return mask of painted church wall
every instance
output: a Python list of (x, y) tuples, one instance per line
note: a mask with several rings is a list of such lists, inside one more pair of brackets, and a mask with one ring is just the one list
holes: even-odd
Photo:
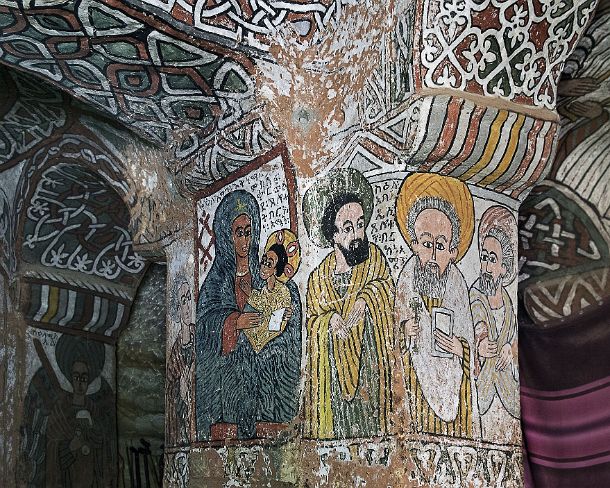
[(26, 382), (28, 386), (25, 398), (21, 423), (21, 440), (17, 479), (24, 486), (40, 486), (45, 483), (51, 486), (85, 486), (101, 482), (101, 486), (114, 486), (117, 481), (117, 466), (114, 376), (115, 352), (110, 345), (76, 336), (27, 327)]
[[(296, 179), (287, 155), (279, 150), (198, 196), (193, 267), (183, 257), (175, 290), (192, 305), (195, 348), (189, 421), (191, 450), (188, 463), (185, 448), (177, 449), (172, 463), (186, 473), (180, 483), (229, 480), (253, 483), (271, 479), (291, 484), (350, 486), (354, 479), (378, 482), (460, 486), (468, 480), (494, 480), (507, 486), (520, 486), (521, 476), (516, 321), (516, 201), (445, 176), (406, 172), (368, 175), (354, 168), (336, 168), (311, 179)], [(194, 270), (195, 281), (190, 289), (189, 270)], [(418, 231), (422, 234), (416, 242), (411, 233)], [(292, 458), (297, 466), (286, 467)]]

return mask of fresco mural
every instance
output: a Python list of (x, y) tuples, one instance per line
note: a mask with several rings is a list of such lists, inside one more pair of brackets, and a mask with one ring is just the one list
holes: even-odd
[[(255, 437), (266, 417), (263, 409), (256, 410), (240, 398), (244, 390), (262, 406), (276, 398), (260, 379), (243, 372), (244, 364), (262, 374), (266, 365), (251, 360), (290, 331), (290, 321), (302, 317), (303, 350), (281, 351), (282, 360), (289, 357), (297, 377), (292, 386), (295, 397), (300, 393), (303, 437), (320, 441), (368, 439), (397, 433), (426, 434), (464, 440), (482, 440), (506, 447), (520, 444), (516, 323), (513, 299), (516, 283), (516, 201), (470, 186), (455, 178), (424, 173), (382, 173), (347, 167), (331, 169), (311, 182), (298, 185), (302, 200), (301, 237), (261, 216), (279, 206), (266, 207), (264, 195), (260, 201), (247, 188), (256, 188), (269, 175), (257, 168), (198, 201), (198, 273), (203, 279), (197, 307), (197, 366), (207, 379), (197, 381), (197, 396), (210, 391), (213, 402), (201, 397), (196, 404), (199, 440)], [(294, 242), (300, 254), (292, 262), (286, 247), (275, 247), (280, 235), (282, 242)], [(278, 263), (288, 263), (293, 279), (277, 279)], [(280, 284), (295, 285), (291, 302)], [(273, 417), (274, 422), (287, 422), (296, 415), (296, 403), (290, 417)], [(238, 421), (253, 417), (249, 433)], [(249, 382), (247, 386), (232, 377), (237, 372)], [(233, 397), (223, 397), (227, 383)], [(210, 322), (217, 308), (223, 314)], [(280, 330), (270, 331), (271, 321)], [(214, 365), (206, 374), (204, 364)], [(500, 433), (493, 423), (504, 425)], [(296, 305), (305, 300), (303, 311)], [(222, 424), (230, 424), (217, 434)]]
[(420, 173), (416, 173), (406, 178), (400, 189), (396, 205), (397, 225), (413, 252), (400, 274), (396, 307), (397, 322), (405, 342), (403, 360), (409, 396), (411, 416), (415, 431), (469, 437), (478, 436), (480, 430), (477, 405), (473, 400), (473, 355), (474, 331), (468, 297), (468, 289), (463, 275), (457, 266), (471, 244), (474, 224), (474, 207), (472, 197), (466, 185), (458, 180)]
[(195, 326), (192, 319), (193, 301), (191, 286), (187, 281), (180, 282), (176, 281), (178, 288), (172, 292), (173, 304), (173, 310), (179, 320), (177, 328), (178, 332), (177, 336), (171, 347), (167, 362), (166, 385), (166, 399), (167, 409), (166, 414), (168, 441), (171, 445), (181, 445), (189, 442), (192, 425), (191, 398), (195, 364)]
[(395, 290), (387, 260), (375, 243), (369, 242), (366, 232), (373, 210), (373, 190), (362, 174), (355, 170), (333, 170), (306, 192), (303, 203), (303, 213), (310, 238), (320, 247), (333, 249), (310, 275), (307, 287), (306, 329), (307, 333), (307, 356), (305, 369), (304, 434), (309, 437), (323, 439), (365, 437), (387, 433), (392, 405), (391, 396), (394, 332), (392, 313)]
[(77, 147), (79, 138), (56, 140), (54, 147), (38, 148), (16, 179), (15, 206), (21, 210), (15, 226), (20, 237), (17, 246), (21, 317), (14, 326), (22, 327), (24, 340), (18, 351), (22, 373), (19, 381), (23, 383), (22, 409), (16, 417), (20, 425), (19, 459), (17, 476), (20, 486), (115, 486), (118, 470), (115, 376), (115, 340), (127, 320), (135, 289), (146, 267), (144, 259), (134, 251), (128, 227), (129, 214), (119, 194), (97, 173), (81, 166), (83, 159), (94, 163), (95, 153), (87, 153), (84, 143), (78, 153), (68, 152), (68, 147)]
[(20, 161), (20, 156), (32, 149), (65, 125), (67, 121), (66, 111), (63, 106), (67, 98), (62, 93), (54, 89), (48, 84), (30, 75), (14, 72), (3, 66), (0, 69), (0, 90), (3, 94), (0, 98), (0, 105), (6, 108), (2, 110), (3, 115), (0, 124), (0, 170), (4, 170)]
[(167, 290), (168, 298), (165, 323), (166, 343), (165, 426), (165, 441), (163, 445), (163, 472), (164, 482), (173, 487), (187, 487), (189, 479), (189, 468), (188, 463), (189, 447), (195, 438), (196, 432), (195, 402), (196, 336), (195, 313), (196, 293), (193, 284), (195, 277), (193, 272), (195, 265), (192, 243), (185, 240), (177, 240), (168, 245), (167, 276)]
[(57, 164), (43, 171), (26, 210), (27, 218), (23, 226), (23, 249), (24, 259), (31, 263), (62, 270), (69, 270), (110, 280), (127, 285), (137, 280), (134, 276), (142, 272), (145, 266), (143, 258), (134, 251), (128, 227), (129, 215), (118, 193), (110, 188), (98, 175), (73, 164)]
[(509, 443), (520, 436), (517, 320), (513, 300), (507, 288), (516, 278), (517, 266), (516, 220), (512, 213), (502, 206), (492, 206), (485, 211), (481, 218), (478, 230), (478, 245), (480, 261), (480, 276), (470, 289), (470, 298), (475, 334), (475, 368), (473, 372), (476, 381), (479, 411), (481, 416), (482, 436), (485, 440), (494, 438)]
[(30, 379), (24, 406), (21, 449), (21, 480), (28, 487), (49, 486), (81, 487), (88, 486), (114, 486), (116, 482), (116, 431), (113, 384), (114, 378), (110, 376), (114, 355), (112, 348), (100, 342), (88, 340), (75, 336), (28, 328), (28, 346), (31, 353), (37, 360), (28, 365)]
[[(200, 273), (203, 270), (196, 310), (196, 374), (197, 438), (201, 440), (232, 438), (246, 439), (264, 436), (266, 431), (278, 431), (295, 417), (298, 407), (298, 386), (300, 375), (301, 331), (301, 299), (292, 278), (298, 269), (300, 252), (294, 224), (289, 217), (295, 213), (289, 207), (294, 205), (288, 182), (279, 180), (276, 175), (268, 176), (269, 166), (283, 171), (280, 157), (227, 186), (213, 196), (200, 200), (199, 211), (205, 224), (211, 219), (208, 253), (200, 257)], [(276, 186), (275, 191), (263, 181), (272, 177), (276, 180), (266, 182)], [(213, 207), (209, 202), (217, 202)]]
[(29, 178), (21, 177), (18, 186), (16, 205), (24, 211), (17, 228), (21, 237), (18, 245), (22, 267), (27, 270), (21, 298), (23, 312), (29, 324), (61, 332), (67, 328), (77, 330), (77, 334), (93, 333), (115, 339), (127, 322), (134, 292), (146, 268), (145, 259), (135, 251), (129, 230), (129, 213), (119, 194), (104, 181), (99, 174), (81, 166), (85, 154), (89, 154), (83, 141), (79, 151), (79, 139), (66, 138), (53, 147), (40, 149), (38, 156), (28, 161)]
[[(99, 427), (112, 389), (111, 345), (126, 322), (134, 290), (146, 265), (130, 238), (157, 259), (168, 259), (166, 481), (179, 487), (225, 476), (242, 485), (272, 470), (283, 483), (332, 486), (428, 484), (521, 485), (516, 322), (516, 209), (533, 184), (545, 176), (559, 135), (559, 158), (545, 195), (533, 193), (533, 209), (524, 221), (521, 242), (528, 251), (524, 283), (564, 260), (591, 273), (595, 280), (572, 300), (550, 288), (530, 297), (540, 318), (550, 318), (601, 298), (607, 277), (599, 263), (608, 253), (606, 167), (583, 155), (589, 142), (604, 142), (608, 119), (607, 70), (588, 62), (607, 50), (607, 1), (577, 0), (560, 5), (482, 0), (473, 6), (440, 1), (367, 3), (338, 0), (271, 2), (86, 0), (38, 8), (10, 0), (1, 8), (0, 62), (38, 77), (0, 74), (0, 167), (15, 168), (25, 159), (15, 211), (23, 214), (19, 305), (29, 328), (22, 471), (32, 485), (45, 478), (67, 485), (88, 485), (114, 454), (104, 447), (113, 439)], [(587, 34), (560, 82), (561, 67), (584, 29)], [(561, 113), (569, 122), (560, 127), (554, 110), (558, 94)], [(112, 119), (107, 125), (94, 123), (94, 110)], [(67, 93), (36, 84), (41, 77)], [(112, 483), (112, 473), (103, 473), (98, 484)], [(119, 212), (121, 198), (129, 204), (130, 214)], [(569, 193), (582, 194), (587, 201), (574, 203)], [(129, 135), (105, 140), (111, 130)], [(52, 438), (68, 449), (59, 454)], [(597, 2), (599, 16), (589, 22)], [(583, 177), (595, 173), (595, 185)]]

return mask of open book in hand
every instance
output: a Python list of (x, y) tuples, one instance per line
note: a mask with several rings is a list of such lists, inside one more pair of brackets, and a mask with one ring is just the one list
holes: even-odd
[(277, 332), (281, 331), (281, 327), (285, 310), (285, 308), (281, 308), (272, 312), (269, 322), (268, 326), (268, 330), (272, 332)]

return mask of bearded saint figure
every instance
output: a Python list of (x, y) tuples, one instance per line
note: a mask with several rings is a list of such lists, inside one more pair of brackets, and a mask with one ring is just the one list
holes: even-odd
[(483, 215), (480, 222), (478, 239), (480, 264), (480, 276), (470, 289), (470, 298), (475, 327), (475, 364), (474, 375), (477, 387), (479, 409), (481, 416), (482, 435), (484, 439), (505, 442), (512, 442), (520, 436), (519, 382), (518, 377), (517, 344), (517, 321), (512, 302), (506, 287), (515, 280), (517, 272), (516, 263), (516, 251), (517, 241), (515, 233), (517, 226), (516, 220), (509, 210), (500, 206), (492, 206)]
[(306, 437), (320, 439), (367, 437), (387, 433), (391, 409), (393, 330), (392, 310), (395, 290), (388, 263), (381, 250), (367, 239), (366, 231), (373, 209), (373, 190), (363, 175), (354, 169), (333, 170), (305, 193), (303, 206), (306, 226), (311, 240), (318, 246), (333, 249), (310, 275), (307, 290), (307, 348), (304, 416)]
[(399, 230), (413, 252), (413, 256), (406, 263), (398, 279), (395, 312), (395, 319), (399, 332), (412, 427), (417, 432), (473, 438), (479, 434), (477, 406), (473, 399), (472, 364), (473, 327), (467, 287), (463, 276), (456, 265), (466, 253), (472, 240), (474, 225), (474, 209), (472, 197), (466, 185), (457, 179), (426, 173), (413, 173), (405, 179), (399, 191), (396, 204), (396, 217)]

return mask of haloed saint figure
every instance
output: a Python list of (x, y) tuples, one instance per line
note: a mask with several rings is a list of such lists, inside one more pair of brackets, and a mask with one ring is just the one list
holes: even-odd
[(466, 185), (456, 179), (432, 174), (413, 173), (405, 179), (399, 192), (396, 205), (397, 225), (413, 253), (400, 274), (397, 287), (396, 318), (402, 338), (403, 362), (413, 428), (417, 432), (472, 437), (477, 436), (480, 431), (476, 405), (473, 401), (472, 360), (473, 328), (466, 283), (456, 264), (465, 255), (472, 239), (474, 223), (474, 209), (472, 197)]
[(43, 366), (35, 373), (29, 387), (24, 406), (24, 423), (22, 427), (22, 475), (27, 478), (25, 485), (35, 487), (41, 486), (75, 488), (86, 487), (110, 487), (116, 485), (116, 441), (114, 411), (114, 393), (105, 379), (101, 375), (105, 361), (105, 348), (103, 344), (64, 333), (59, 339), (55, 347), (55, 360), (60, 372), (66, 379), (71, 391), (64, 390), (54, 368), (41, 345), (34, 339)]
[[(201, 287), (196, 314), (196, 413), (198, 440), (206, 440), (236, 437), (244, 439), (257, 437), (263, 427), (267, 429), (291, 421), (296, 414), (298, 406), (298, 385), (300, 370), (301, 332), (301, 303), (296, 287), (286, 274), (286, 270), (294, 269), (282, 261), (284, 254), (279, 245), (270, 251), (271, 243), (263, 252), (264, 270), (260, 265), (259, 250), (261, 227), (260, 208), (253, 195), (243, 190), (236, 190), (226, 195), (216, 209), (213, 225), (215, 240), (215, 257), (212, 266)], [(271, 315), (281, 309), (277, 330), (270, 330)], [(266, 267), (273, 260), (274, 276), (270, 276)], [(277, 308), (270, 310), (268, 305), (272, 299), (278, 301)], [(285, 268), (278, 277), (278, 266)], [(287, 283), (279, 283), (282, 276)], [(274, 234), (276, 244), (280, 237)]]
[(517, 226), (516, 220), (509, 210), (500, 206), (492, 206), (483, 214), (479, 227), (479, 244), (480, 276), (470, 289), (470, 298), (475, 328), (475, 363), (474, 376), (476, 380), (478, 403), (480, 412), (483, 439), (501, 442), (510, 442), (519, 437), (520, 430), (519, 389), (517, 349), (517, 319), (509, 293), (506, 287), (515, 280), (517, 272), (516, 261), (517, 240), (515, 233)]
[(305, 193), (303, 214), (310, 238), (320, 247), (333, 249), (310, 275), (307, 290), (307, 357), (305, 397), (305, 436), (313, 438), (324, 439), (366, 437), (387, 432), (391, 407), (391, 358), (393, 343), (393, 324), (391, 312), (394, 298), (394, 286), (386, 259), (379, 248), (367, 240), (366, 231), (373, 209), (373, 193), (371, 187), (362, 174), (353, 169), (333, 170)]

